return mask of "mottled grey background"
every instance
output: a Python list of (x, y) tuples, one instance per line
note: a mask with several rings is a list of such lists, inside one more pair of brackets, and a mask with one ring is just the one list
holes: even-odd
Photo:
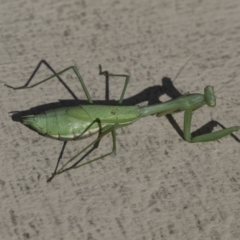
[[(125, 98), (140, 103), (135, 95), (144, 91), (141, 104), (148, 104), (147, 98), (151, 99), (157, 94), (164, 78), (175, 79), (174, 85), (181, 94), (189, 92), (202, 92), (206, 85), (214, 85), (217, 90), (232, 77), (240, 71), (240, 5), (238, 0), (221, 1), (193, 0), (173, 1), (165, 0), (113, 1), (107, 0), (89, 1), (63, 0), (7, 1), (1, 0), (0, 5), (0, 82), (1, 86), (0, 169), (0, 239), (8, 239), (139, 239), (143, 240), (154, 239), (203, 240), (240, 239), (240, 144), (230, 136), (218, 142), (191, 144), (184, 142), (165, 117), (157, 118), (153, 116), (139, 121), (123, 130), (118, 130), (117, 141), (117, 155), (56, 177), (51, 184), (45, 183), (54, 168), (62, 146), (61, 142), (42, 137), (20, 124), (11, 120), (7, 112), (26, 110), (36, 106), (72, 97), (57, 80), (28, 91), (14, 91), (3, 86), (6, 83), (17, 86), (24, 84), (30, 76), (41, 59), (47, 60), (55, 70), (59, 71), (71, 65), (77, 65), (94, 100), (105, 100), (105, 86), (104, 77), (98, 75), (98, 64), (102, 64), (103, 69), (115, 73), (131, 74), (131, 79)], [(226, 127), (240, 124), (239, 105), (219, 99), (217, 107), (213, 109), (205, 107), (195, 112), (192, 129), (195, 130), (211, 120), (217, 120)], [(218, 92), (217, 96), (240, 103), (240, 76)], [(62, 76), (80, 99), (85, 99), (84, 93), (73, 74), (70, 72)], [(88, 140), (67, 144), (63, 161), (65, 161), (86, 144)], [(123, 82), (121, 78), (110, 79), (110, 99), (117, 99)], [(97, 156), (107, 151), (111, 146), (111, 139), (107, 137), (92, 156)], [(52, 74), (43, 65), (35, 77), (34, 82)], [(183, 114), (178, 114), (173, 117), (182, 128)], [(166, 95), (160, 97), (161, 102), (169, 99)], [(188, 64), (180, 71), (189, 58)]]

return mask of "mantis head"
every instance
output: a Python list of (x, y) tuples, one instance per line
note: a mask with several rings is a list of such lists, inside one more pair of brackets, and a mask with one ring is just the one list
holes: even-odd
[(215, 107), (216, 105), (216, 97), (214, 92), (214, 88), (211, 86), (207, 86), (206, 88), (205, 86), (204, 93), (204, 99), (207, 105), (211, 107)]

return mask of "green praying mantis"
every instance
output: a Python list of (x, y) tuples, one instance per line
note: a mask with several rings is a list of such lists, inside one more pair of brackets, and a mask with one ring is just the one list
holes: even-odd
[[(203, 134), (193, 137), (191, 133), (191, 125), (193, 112), (205, 105), (212, 107), (216, 107), (216, 98), (213, 86), (206, 86), (204, 90), (204, 94), (197, 93), (191, 94), (187, 94), (163, 103), (147, 106), (125, 106), (121, 105), (130, 79), (130, 75), (120, 74), (112, 74), (106, 73), (112, 77), (121, 77), (125, 79), (124, 86), (122, 90), (120, 98), (117, 106), (103, 105), (94, 105), (93, 101), (83, 80), (76, 66), (71, 66), (57, 73), (55, 73), (49, 77), (30, 86), (26, 85), (19, 87), (14, 87), (6, 84), (4, 85), (15, 90), (33, 88), (70, 70), (74, 72), (80, 82), (89, 103), (88, 105), (82, 105), (71, 107), (64, 107), (56, 109), (52, 109), (39, 114), (23, 116), (22, 123), (44, 136), (62, 141), (75, 141), (84, 139), (98, 133), (97, 138), (67, 161), (63, 166), (58, 169), (59, 159), (55, 169), (48, 181), (49, 182), (57, 175), (72, 169), (76, 169), (85, 165), (104, 158), (116, 152), (116, 130), (132, 124), (141, 118), (153, 115), (160, 117), (178, 112), (184, 112), (183, 138), (190, 143), (205, 142), (217, 140), (234, 132), (240, 130), (240, 126), (235, 126), (209, 133)], [(72, 163), (78, 156), (93, 146), (97, 147), (101, 139), (110, 132), (112, 139), (112, 151), (83, 163), (79, 160), (74, 163)], [(99, 74), (106, 74), (105, 72)]]

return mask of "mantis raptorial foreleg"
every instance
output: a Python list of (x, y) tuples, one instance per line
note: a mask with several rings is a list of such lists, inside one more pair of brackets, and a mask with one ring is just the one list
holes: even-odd
[(191, 125), (193, 110), (191, 109), (187, 109), (184, 113), (184, 138), (187, 142), (192, 143), (201, 142), (205, 142), (217, 140), (234, 132), (240, 130), (240, 126), (235, 126), (227, 128), (217, 131), (205, 134), (200, 135), (192, 138), (191, 133)]

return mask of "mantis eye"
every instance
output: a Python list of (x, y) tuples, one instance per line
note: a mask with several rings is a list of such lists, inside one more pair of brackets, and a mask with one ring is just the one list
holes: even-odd
[(207, 105), (211, 107), (215, 107), (216, 105), (216, 98), (214, 92), (214, 88), (211, 86), (207, 86), (206, 88), (205, 86), (204, 93), (204, 98)]

